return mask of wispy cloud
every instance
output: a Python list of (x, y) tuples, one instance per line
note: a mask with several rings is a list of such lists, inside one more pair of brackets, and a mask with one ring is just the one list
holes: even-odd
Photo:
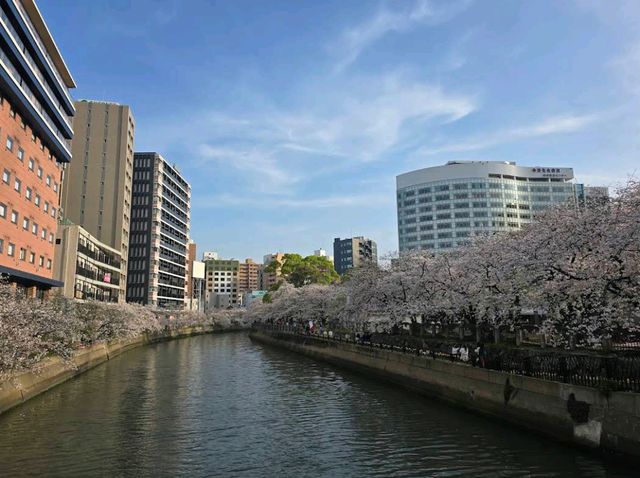
[(634, 43), (630, 45), (626, 51), (611, 61), (610, 65), (617, 73), (621, 82), (632, 94), (640, 96), (640, 39)]
[(278, 209), (282, 208), (295, 209), (327, 209), (361, 207), (377, 208), (381, 205), (388, 205), (393, 203), (393, 195), (369, 194), (341, 195), (310, 198), (291, 198), (271, 195), (251, 196), (241, 196), (226, 194), (211, 196), (193, 199), (200, 207), (207, 208), (249, 207), (263, 209)]
[[(396, 150), (427, 137), (432, 128), (461, 119), (478, 109), (477, 99), (472, 95), (448, 91), (442, 87), (421, 81), (404, 72), (376, 76), (360, 76), (347, 79), (339, 78), (308, 85), (306, 95), (294, 104), (282, 106), (262, 105), (246, 112), (212, 110), (190, 111), (188, 119), (176, 116), (174, 122), (163, 122), (155, 131), (153, 142), (155, 147), (189, 152), (196, 162), (205, 162), (240, 171), (254, 186), (264, 190), (294, 185), (356, 164), (383, 160)], [(200, 168), (200, 171), (210, 171), (216, 175), (216, 168)]]
[(570, 115), (553, 116), (536, 123), (524, 126), (507, 129), (491, 134), (443, 145), (424, 146), (416, 151), (416, 156), (424, 156), (449, 153), (461, 153), (486, 149), (503, 144), (528, 139), (560, 134), (574, 133), (582, 130), (598, 121), (601, 117), (597, 114), (579, 115)]
[(365, 21), (345, 31), (335, 47), (340, 54), (335, 67), (336, 71), (342, 71), (354, 62), (366, 48), (390, 33), (397, 33), (409, 31), (414, 28), (421, 25), (434, 25), (447, 21), (468, 7), (470, 0), (458, 1), (451, 1), (437, 6), (429, 0), (416, 0), (410, 8), (398, 9), (399, 4), (395, 2), (393, 11), (384, 6), (373, 16)]

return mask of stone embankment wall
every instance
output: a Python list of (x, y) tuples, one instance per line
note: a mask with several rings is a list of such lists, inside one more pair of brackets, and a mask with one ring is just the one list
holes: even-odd
[(152, 334), (147, 334), (131, 339), (98, 344), (77, 351), (69, 362), (56, 357), (48, 358), (38, 366), (36, 371), (24, 372), (4, 382), (0, 382), (0, 413), (14, 407), (35, 396), (127, 351), (140, 346), (174, 339), (210, 333), (233, 331), (212, 326), (193, 326)]
[(374, 375), (427, 395), (434, 396), (475, 411), (505, 420), (522, 427), (549, 435), (557, 439), (600, 450), (618, 453), (630, 458), (640, 459), (640, 394), (628, 392), (616, 392), (606, 393), (596, 389), (544, 380), (474, 367), (469, 365), (352, 344), (275, 332), (253, 330), (250, 334), (252, 340), (281, 347), (347, 368)]

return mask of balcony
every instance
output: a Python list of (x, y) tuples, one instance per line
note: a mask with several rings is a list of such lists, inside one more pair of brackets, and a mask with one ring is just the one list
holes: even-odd
[(76, 274), (89, 279), (107, 284), (118, 286), (120, 283), (119, 276), (114, 275), (111, 271), (107, 272), (101, 271), (95, 271), (79, 264), (76, 264)]
[(119, 269), (121, 265), (121, 259), (116, 256), (110, 256), (106, 254), (101, 251), (96, 251), (92, 250), (85, 245), (78, 243), (78, 252), (99, 262)]

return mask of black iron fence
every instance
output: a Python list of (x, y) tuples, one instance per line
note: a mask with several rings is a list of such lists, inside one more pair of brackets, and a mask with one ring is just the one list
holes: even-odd
[(276, 333), (324, 343), (335, 341), (351, 343), (363, 347), (384, 349), (431, 359), (454, 361), (473, 366), (552, 381), (597, 388), (603, 391), (625, 391), (640, 392), (640, 353), (636, 351), (620, 351), (608, 353), (566, 351), (557, 349), (493, 344), (450, 342), (403, 335), (355, 333), (350, 331), (318, 331), (310, 332), (301, 326), (289, 325), (268, 325), (260, 324), (253, 327)]

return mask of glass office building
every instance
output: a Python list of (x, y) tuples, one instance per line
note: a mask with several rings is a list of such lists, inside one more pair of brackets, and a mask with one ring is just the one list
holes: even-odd
[(419, 249), (436, 251), (449, 250), (468, 243), (473, 234), (517, 230), (524, 224), (531, 222), (537, 212), (556, 204), (576, 201), (576, 186), (573, 182), (573, 168), (549, 167), (531, 167), (517, 166), (515, 162), (485, 161), (452, 161), (445, 165), (421, 169), (397, 176), (397, 203), (399, 248), (400, 252)]

